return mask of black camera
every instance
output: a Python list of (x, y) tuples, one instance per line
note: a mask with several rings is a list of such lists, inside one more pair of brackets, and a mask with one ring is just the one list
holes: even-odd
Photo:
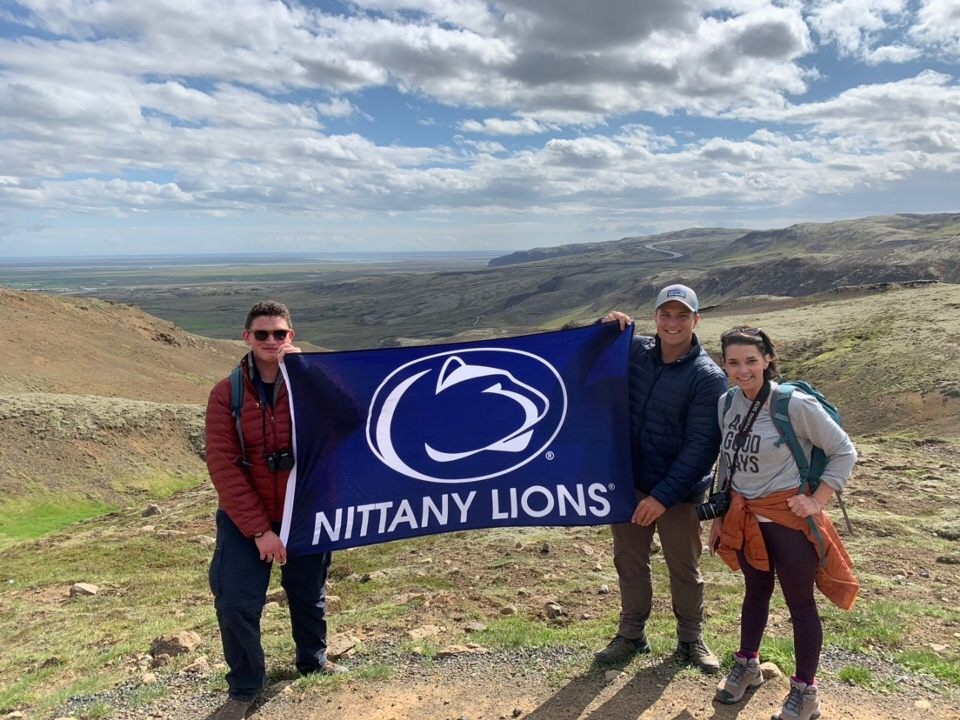
[(288, 471), (292, 470), (295, 464), (295, 458), (290, 449), (282, 449), (265, 455), (266, 463), (269, 471), (274, 473), (282, 471)]
[(698, 518), (701, 522), (714, 519), (725, 515), (729, 508), (730, 502), (730, 496), (728, 491), (721, 491), (710, 494), (705, 502), (696, 506), (695, 510)]

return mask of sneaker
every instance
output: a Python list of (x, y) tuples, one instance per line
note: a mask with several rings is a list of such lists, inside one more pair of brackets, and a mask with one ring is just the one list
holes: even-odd
[(604, 649), (594, 654), (597, 662), (607, 664), (616, 663), (628, 660), (635, 654), (642, 654), (649, 653), (651, 649), (649, 644), (644, 635), (636, 639), (629, 639), (617, 634)]
[(817, 685), (810, 685), (791, 678), (790, 683), (790, 691), (784, 700), (780, 712), (771, 716), (771, 720), (815, 720), (821, 716)]
[(716, 701), (726, 704), (732, 704), (740, 702), (748, 689), (754, 689), (760, 686), (764, 681), (759, 665), (759, 658), (747, 658), (734, 654), (734, 665), (730, 673), (719, 683), (715, 696)]
[(224, 704), (208, 716), (207, 720), (243, 720), (247, 712), (254, 702), (254, 698), (246, 700), (240, 700), (233, 698), (229, 698)]
[(705, 644), (701, 637), (696, 640), (692, 641), (679, 641), (676, 651), (676, 656), (684, 662), (694, 665), (703, 672), (708, 673), (714, 673), (720, 670), (720, 661)]

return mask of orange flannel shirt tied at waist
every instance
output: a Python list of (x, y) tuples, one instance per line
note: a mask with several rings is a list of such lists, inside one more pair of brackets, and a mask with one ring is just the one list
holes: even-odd
[(742, 550), (748, 563), (758, 571), (770, 571), (769, 559), (756, 515), (757, 514), (783, 526), (803, 531), (809, 540), (817, 549), (821, 560), (816, 573), (816, 585), (829, 600), (842, 609), (851, 609), (860, 589), (852, 570), (852, 562), (829, 518), (822, 512), (809, 518), (799, 518), (788, 508), (787, 499), (797, 494), (791, 489), (750, 501), (732, 489), (730, 507), (723, 520), (720, 542), (717, 553), (733, 571), (741, 570), (736, 550)]

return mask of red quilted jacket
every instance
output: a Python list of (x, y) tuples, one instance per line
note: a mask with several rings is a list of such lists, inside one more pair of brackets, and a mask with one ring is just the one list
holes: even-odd
[(209, 473), (218, 493), (220, 506), (245, 536), (252, 537), (255, 533), (269, 531), (272, 522), (281, 521), (288, 471), (273, 473), (268, 470), (264, 455), (282, 449), (292, 448), (291, 417), (283, 376), (278, 373), (273, 408), (268, 405), (262, 408), (252, 379), (249, 354), (239, 363), (244, 370), (245, 389), (241, 419), (246, 454), (251, 466), (246, 468), (242, 465), (242, 452), (231, 410), (231, 393), (229, 376), (218, 382), (210, 393), (206, 413), (206, 461)]

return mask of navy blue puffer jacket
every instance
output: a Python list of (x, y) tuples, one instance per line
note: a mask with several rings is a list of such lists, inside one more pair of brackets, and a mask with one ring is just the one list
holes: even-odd
[(716, 416), (717, 399), (728, 389), (725, 374), (713, 361), (694, 336), (691, 352), (676, 361), (664, 365), (661, 357), (658, 337), (637, 336), (632, 343), (629, 365), (629, 406), (633, 475), (636, 488), (654, 497), (668, 508), (679, 502), (700, 502), (710, 481), (710, 471), (719, 449), (721, 435)]

